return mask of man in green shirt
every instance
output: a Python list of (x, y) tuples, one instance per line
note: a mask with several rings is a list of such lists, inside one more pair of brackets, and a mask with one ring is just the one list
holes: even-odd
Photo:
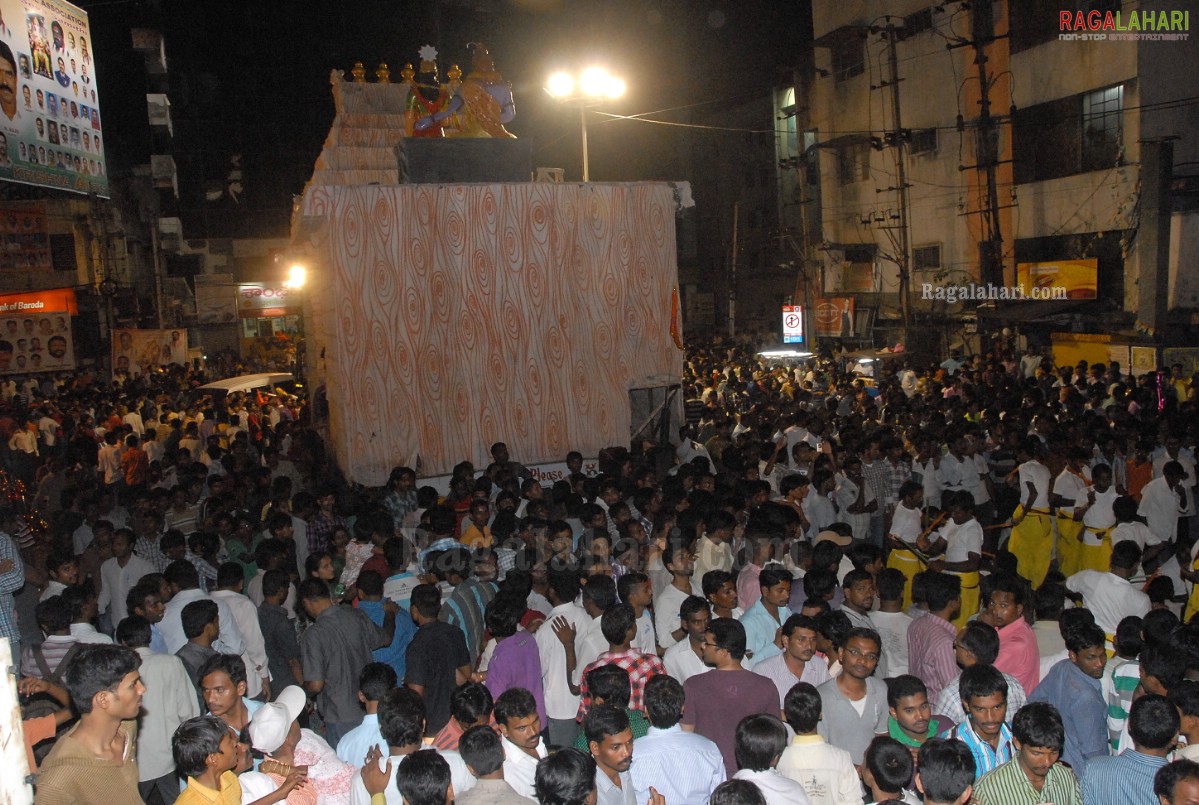
[(921, 679), (911, 674), (886, 679), (889, 714), (888, 734), (909, 749), (914, 757), (925, 741), (952, 727), (952, 721), (942, 716), (932, 715), (925, 684)]
[[(634, 740), (643, 737), (648, 733), (649, 723), (643, 713), (628, 707), (631, 696), (631, 685), (628, 672), (614, 664), (607, 664), (592, 669), (587, 676), (588, 688), (591, 694), (593, 706), (600, 704), (607, 704), (627, 713)], [(575, 743), (575, 747), (585, 752), (589, 751), (585, 736), (581, 731)]]
[(1079, 784), (1073, 772), (1066, 766), (1058, 762), (1065, 740), (1065, 732), (1059, 712), (1051, 704), (1038, 702), (1025, 705), (1016, 715), (1012, 723), (1014, 758), (979, 778), (974, 787), (975, 802), (979, 805), (1037, 805), (1042, 802), (1057, 805), (1082, 805)]

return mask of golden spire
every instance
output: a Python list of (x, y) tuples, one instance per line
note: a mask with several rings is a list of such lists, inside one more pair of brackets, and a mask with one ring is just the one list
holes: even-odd
[(385, 62), (381, 62), (375, 72), (376, 77), (379, 83), (390, 83), (390, 71), (387, 64)]
[(357, 61), (354, 65), (351, 71), (354, 83), (366, 83), (366, 72), (362, 61)]

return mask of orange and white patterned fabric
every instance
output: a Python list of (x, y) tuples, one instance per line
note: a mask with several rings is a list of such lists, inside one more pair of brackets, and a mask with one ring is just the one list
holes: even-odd
[(678, 383), (683, 356), (671, 337), (672, 292), (677, 283), (674, 187), (661, 183), (605, 184), (523, 183), (518, 184), (325, 186), (312, 182), (298, 207), (296, 235), (312, 240), (318, 254), (306, 287), (311, 382), (327, 384), (332, 439), (339, 465), (354, 482), (381, 486), (394, 465), (420, 466), (423, 475), (447, 474), (463, 458), (486, 467), (490, 443), (506, 441), (514, 459), (526, 463), (560, 460), (572, 449), (594, 456), (602, 447), (628, 443), (630, 425), (629, 389)]

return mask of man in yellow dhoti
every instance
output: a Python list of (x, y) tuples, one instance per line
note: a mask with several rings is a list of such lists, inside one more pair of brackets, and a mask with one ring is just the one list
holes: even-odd
[(981, 561), (983, 530), (974, 513), (975, 502), (970, 492), (949, 492), (944, 495), (943, 501), (952, 519), (940, 530), (938, 543), (943, 539), (945, 544), (944, 557), (929, 564), (931, 570), (948, 572), (961, 578), (961, 607), (953, 622), (959, 629), (978, 612), (980, 600), (980, 580), (978, 571)]
[(1068, 453), (1065, 466), (1054, 480), (1051, 501), (1056, 510), (1057, 542), (1057, 557), (1061, 572), (1068, 577), (1078, 571), (1081, 548), (1080, 537), (1083, 528), (1082, 518), (1088, 498), (1091, 481), (1089, 477), (1090, 470), (1086, 462), (1090, 452), (1081, 447), (1071, 447)]
[(1013, 527), (1007, 549), (1017, 557), (1017, 572), (1032, 583), (1034, 588), (1039, 587), (1048, 571), (1054, 550), (1052, 520), (1049, 497), (1051, 478), (1048, 468), (1039, 460), (1045, 449), (1039, 438), (1030, 435), (1021, 445), (1018, 451), (1020, 464), (1008, 480), (1019, 489), (1020, 502), (1013, 514)]
[(1092, 485), (1088, 497), (1088, 504), (1083, 508), (1078, 563), (1079, 570), (1088, 569), (1102, 571), (1110, 566), (1112, 547), (1111, 532), (1117, 522), (1113, 507), (1119, 495), (1112, 483), (1112, 470), (1105, 464), (1096, 464), (1092, 469)]
[(903, 608), (905, 612), (911, 605), (911, 587), (914, 576), (924, 569), (923, 562), (914, 551), (923, 533), (922, 522), (923, 488), (921, 482), (909, 481), (903, 484), (899, 491), (899, 498), (893, 514), (889, 530), (890, 551), (886, 566), (901, 571), (906, 579), (903, 592)]

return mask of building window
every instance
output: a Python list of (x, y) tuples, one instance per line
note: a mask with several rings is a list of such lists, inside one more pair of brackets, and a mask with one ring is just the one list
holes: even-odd
[(838, 159), (839, 179), (841, 186), (869, 179), (869, 169), (870, 147), (867, 141), (848, 143), (837, 151)]
[(1123, 87), (1119, 85), (1052, 101), (1016, 111), (1013, 128), (1013, 143), (1015, 182), (1020, 183), (1048, 180), (1087, 171), (1106, 169), (1119, 165), (1123, 135)]
[(1097, 170), (1115, 166), (1119, 158), (1122, 140), (1123, 104), (1123, 85), (1111, 87), (1084, 94), (1082, 98), (1082, 171)]
[(1064, 11), (1081, 12), (1085, 15), (1094, 10), (1102, 14), (1120, 11), (1122, 7), (1122, 0), (1064, 0), (1054, 3), (1048, 3), (1043, 0), (1009, 0), (1008, 9), (1010, 48), (1013, 54), (1047, 42), (1057, 41), (1060, 30), (1060, 13)]
[(932, 8), (926, 8), (908, 15), (904, 17), (904, 36), (909, 37), (923, 32), (929, 30), (933, 27), (932, 12)]
[(836, 81), (840, 82), (863, 73), (865, 65), (865, 38), (855, 35), (851, 35), (834, 45), (831, 50), (832, 64), (832, 70)]
[(936, 128), (913, 130), (911, 137), (909, 149), (911, 154), (931, 154), (936, 152), (938, 143), (938, 133)]
[(77, 260), (74, 235), (68, 234), (57, 235), (53, 234), (49, 236), (51, 259), (54, 270), (77, 272)]
[(941, 244), (932, 244), (913, 248), (912, 259), (913, 270), (920, 271), (932, 271), (940, 269), (941, 265)]

